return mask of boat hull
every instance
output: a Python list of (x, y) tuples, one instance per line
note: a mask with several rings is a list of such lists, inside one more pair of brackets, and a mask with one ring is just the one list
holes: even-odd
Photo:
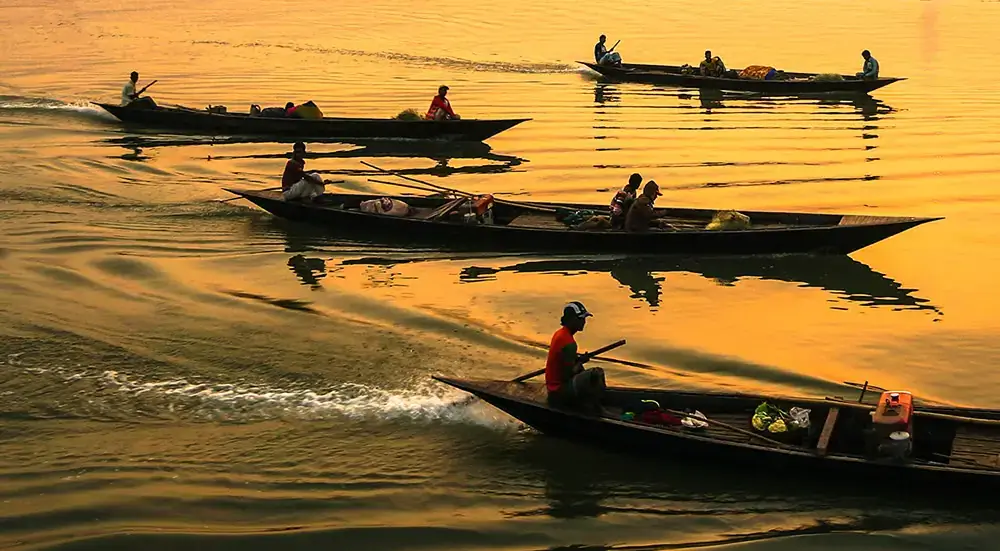
[[(835, 93), (854, 93), (865, 94), (904, 79), (900, 78), (880, 78), (876, 80), (864, 80), (846, 76), (842, 81), (814, 81), (803, 78), (799, 80), (762, 80), (719, 78), (680, 74), (680, 67), (636, 64), (624, 64), (620, 67), (599, 65), (587, 62), (579, 62), (608, 79), (617, 82), (632, 82), (688, 88), (739, 91), (772, 95), (799, 95)], [(804, 73), (791, 73), (791, 75), (811, 75)]]
[(543, 434), (594, 446), (629, 455), (648, 457), (652, 456), (740, 468), (747, 476), (760, 477), (772, 473), (782, 477), (799, 476), (865, 483), (882, 482), (905, 491), (927, 489), (944, 492), (978, 492), (985, 486), (1000, 487), (1000, 471), (957, 468), (945, 465), (909, 464), (867, 460), (861, 457), (830, 456), (807, 451), (779, 449), (772, 447), (709, 438), (692, 433), (552, 408), (539, 399), (525, 399), (524, 393), (494, 392), (486, 382), (434, 376), (437, 380), (470, 393)]
[[(869, 223), (837, 224), (846, 217), (842, 215), (746, 212), (752, 219), (764, 221), (771, 217), (830, 225), (734, 231), (652, 231), (644, 233), (628, 233), (620, 231), (587, 231), (494, 225), (470, 225), (385, 216), (295, 201), (283, 201), (279, 193), (226, 189), (278, 217), (318, 225), (339, 237), (397, 244), (429, 245), (443, 249), (458, 250), (528, 252), (673, 254), (685, 255), (826, 254), (847, 254), (934, 219), (928, 218), (879, 218)], [(352, 202), (378, 197), (349, 194), (330, 194), (327, 203)], [(715, 211), (696, 209), (666, 209), (666, 212), (703, 217), (706, 223)], [(441, 202), (415, 197), (398, 197), (413, 206), (435, 206)], [(571, 209), (603, 210), (601, 206), (580, 204), (562, 205)], [(511, 213), (497, 204), (498, 217), (510, 217)]]
[(134, 109), (115, 105), (98, 103), (98, 105), (126, 124), (136, 126), (213, 134), (276, 135), (320, 139), (390, 139), (480, 142), (530, 119), (482, 120), (470, 119), (441, 121), (349, 118), (326, 118), (314, 120), (287, 118), (255, 117), (239, 114), (220, 114), (181, 108)]

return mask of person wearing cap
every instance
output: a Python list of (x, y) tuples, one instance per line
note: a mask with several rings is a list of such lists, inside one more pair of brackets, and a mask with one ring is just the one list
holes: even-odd
[(445, 85), (441, 85), (438, 90), (438, 94), (433, 99), (429, 109), (425, 116), (426, 120), (433, 120), (437, 121), (444, 120), (457, 120), (461, 117), (455, 113), (451, 106), (450, 101), (446, 98), (449, 87)]
[(662, 195), (656, 182), (651, 180), (644, 186), (642, 194), (634, 202), (626, 215), (625, 226), (625, 230), (629, 232), (644, 232), (649, 231), (651, 225), (661, 216), (657, 214), (654, 208), (654, 202), (657, 197)]
[(577, 347), (574, 335), (584, 329), (587, 318), (592, 316), (580, 301), (569, 302), (564, 308), (560, 327), (551, 338), (545, 369), (545, 378), (549, 401), (552, 405), (579, 408), (595, 413), (600, 413), (600, 400), (606, 385), (604, 371), (600, 368), (585, 369)]
[(626, 216), (632, 204), (636, 199), (639, 186), (642, 182), (642, 176), (637, 173), (633, 173), (630, 177), (628, 183), (620, 190), (616, 193), (611, 202), (609, 208), (611, 225), (612, 229), (623, 229)]
[(877, 80), (879, 75), (879, 62), (871, 55), (870, 51), (866, 49), (861, 53), (864, 61), (862, 72), (856, 74), (857, 77), (868, 80)]

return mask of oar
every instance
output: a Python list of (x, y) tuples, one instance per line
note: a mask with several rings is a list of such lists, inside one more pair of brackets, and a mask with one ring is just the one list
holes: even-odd
[(138, 92), (135, 94), (137, 98), (149, 88), (158, 82), (158, 80), (155, 80), (148, 84)]
[[(329, 180), (324, 180), (324, 185), (337, 184), (346, 182), (346, 180), (339, 180), (335, 181)], [(217, 202), (223, 203), (243, 198), (242, 196), (238, 196), (224, 200), (220, 200)], [(276, 187), (272, 188), (268, 188), (260, 191), (275, 191), (282, 190), (282, 187)]]
[[(379, 171), (413, 182), (458, 195), (472, 196), (473, 194), (427, 182), (401, 174), (397, 172), (385, 169), (364, 161), (360, 161), (364, 165)], [(501, 199), (495, 199), (495, 202), (509, 205), (531, 210), (556, 214), (556, 209)]]
[[(447, 193), (433, 188), (428, 188), (409, 184), (373, 179), (369, 179), (370, 182), (387, 185), (400, 187), (418, 190), (440, 195), (440, 194)], [(471, 197), (471, 194), (455, 194), (467, 197)]]
[(614, 51), (617, 46), (621, 41), (620, 38), (615, 44), (608, 52), (609, 53), (613, 51)]
[[(601, 354), (622, 346), (626, 344), (626, 339), (620, 340), (591, 352), (580, 355), (578, 363), (582, 364), (594, 359)], [(519, 383), (535, 377), (545, 373), (545, 368), (519, 376), (510, 382)], [(456, 405), (465, 406), (478, 398), (474, 395), (456, 403)]]

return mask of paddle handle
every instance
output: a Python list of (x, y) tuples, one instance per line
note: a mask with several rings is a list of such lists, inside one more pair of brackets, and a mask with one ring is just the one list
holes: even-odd
[(617, 46), (621, 41), (620, 38), (612, 47), (612, 48), (608, 50), (609, 53), (613, 51), (614, 51)]
[(154, 81), (148, 84), (138, 92), (136, 93), (136, 97), (140, 96), (143, 93), (150, 87), (157, 83), (158, 81), (159, 80), (154, 80)]
[[(621, 339), (621, 340), (580, 356), (580, 363), (584, 363), (601, 354), (627, 344), (625, 339)], [(523, 375), (513, 379), (513, 382), (522, 382), (545, 373), (545, 369), (541, 369), (536, 371)]]

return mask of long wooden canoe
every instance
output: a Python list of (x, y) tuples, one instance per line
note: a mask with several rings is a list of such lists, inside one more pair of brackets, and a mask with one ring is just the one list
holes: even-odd
[(123, 107), (119, 105), (96, 103), (127, 125), (218, 134), (269, 135), (293, 136), (302, 138), (385, 139), (430, 140), (480, 142), (530, 119), (467, 119), (439, 121), (362, 118), (339, 118), (325, 117), (317, 120), (255, 116), (232, 113), (221, 114), (187, 108), (158, 106), (153, 109)]
[(394, 198), (408, 203), (412, 210), (410, 217), (396, 217), (359, 211), (360, 202), (382, 197), (378, 195), (332, 193), (323, 195), (315, 201), (284, 201), (280, 192), (226, 189), (231, 192), (282, 218), (317, 224), (343, 237), (397, 244), (426, 244), (452, 250), (554, 252), (735, 255), (801, 253), (824, 254), (847, 254), (914, 227), (940, 218), (898, 217), (744, 211), (751, 221), (750, 229), (725, 231), (703, 229), (717, 212), (706, 209), (671, 208), (659, 209), (675, 229), (632, 233), (621, 231), (572, 229), (560, 221), (564, 214), (579, 210), (606, 211), (606, 206), (589, 204), (511, 203), (498, 201), (493, 209), (493, 224), (469, 224), (461, 221), (461, 212), (455, 212), (455, 217), (434, 218), (435, 211), (450, 201), (446, 198), (398, 196)]
[(812, 80), (816, 73), (807, 73), (785, 72), (789, 80), (761, 80), (709, 77), (696, 74), (683, 74), (681, 66), (624, 63), (619, 66), (605, 65), (581, 61), (580, 63), (610, 80), (620, 82), (633, 82), (691, 88), (752, 92), (777, 95), (785, 95), (852, 92), (857, 93), (866, 93), (905, 79), (900, 77), (882, 77), (872, 80), (859, 78), (853, 75), (840, 75), (844, 79), (839, 81), (819, 80)]
[[(996, 421), (996, 412), (958, 408), (918, 406), (913, 419), (911, 452), (904, 458), (887, 457), (872, 449), (865, 433), (871, 426), (871, 405), (819, 399), (740, 394), (713, 394), (652, 389), (610, 387), (603, 402), (605, 412), (598, 415), (550, 406), (544, 385), (540, 383), (520, 383), (435, 376), (437, 380), (472, 394), (544, 434), (608, 448), (625, 454), (694, 460), (734, 467), (754, 478), (804, 476), (830, 480), (890, 483), (898, 491), (981, 491), (984, 486), (1000, 487), (1000, 421)], [(754, 429), (750, 421), (756, 407), (765, 401), (788, 411), (792, 406), (809, 409), (810, 428), (778, 435)], [(694, 429), (676, 425), (652, 424), (629, 419), (623, 412), (638, 411), (642, 400), (655, 400), (665, 410), (677, 412), (701, 411), (710, 423), (706, 428)]]

